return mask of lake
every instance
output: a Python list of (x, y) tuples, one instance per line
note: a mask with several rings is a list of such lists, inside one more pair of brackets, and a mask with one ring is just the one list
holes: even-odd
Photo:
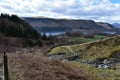
[(109, 34), (112, 35), (116, 34), (116, 32), (104, 31), (103, 33)]
[(64, 34), (67, 32), (42, 32), (40, 33), (43, 34), (45, 33), (47, 37), (48, 36), (50, 35), (54, 36)]

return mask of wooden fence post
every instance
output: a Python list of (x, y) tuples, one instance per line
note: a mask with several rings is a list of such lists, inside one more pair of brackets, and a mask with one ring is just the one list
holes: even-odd
[(8, 75), (8, 61), (6, 53), (4, 51), (3, 58), (3, 68), (4, 72), (3, 73), (4, 80), (9, 80)]

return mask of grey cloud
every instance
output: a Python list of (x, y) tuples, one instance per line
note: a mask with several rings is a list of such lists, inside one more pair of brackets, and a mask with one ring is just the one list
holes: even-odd
[[(61, 1), (60, 4), (59, 3), (58, 1), (58, 3), (61, 6), (57, 6), (55, 2), (57, 1), (55, 0), (41, 0), (41, 2), (37, 0), (33, 0), (29, 1), (30, 0), (24, 0), (26, 1), (22, 0), (17, 2), (15, 2), (15, 0), (11, 3), (10, 2), (9, 4), (10, 0), (5, 1), (7, 2), (2, 2), (1, 1), (0, 6), (1, 11), (0, 9), (1, 13), (2, 11), (3, 10), (9, 13), (15, 13), (19, 15), (20, 16), (36, 16), (36, 14), (39, 16), (53, 17), (53, 19), (55, 15), (55, 19), (57, 17), (61, 18), (60, 17), (64, 18), (62, 17), (68, 17), (80, 19), (82, 18), (87, 19), (92, 19), (97, 21), (101, 21), (101, 20), (105, 21), (106, 19), (106, 22), (109, 21), (111, 22), (114, 21), (120, 22), (120, 18), (119, 20), (116, 16), (120, 17), (120, 4), (114, 4), (110, 3), (102, 4), (102, 1), (104, 0), (97, 0), (99, 1), (93, 0), (83, 0), (81, 1), (83, 2), (87, 1), (86, 2), (85, 4), (87, 4), (89, 5), (82, 5), (85, 3), (83, 3), (79, 2), (82, 0), (75, 0), (74, 1), (70, 0), (61, 0)], [(111, 20), (108, 19), (112, 18), (111, 19)], [(66, 3), (69, 2), (71, 3)], [(60, 1), (60, 0), (57, 0), (59, 1)], [(104, 16), (104, 20), (103, 18)]]

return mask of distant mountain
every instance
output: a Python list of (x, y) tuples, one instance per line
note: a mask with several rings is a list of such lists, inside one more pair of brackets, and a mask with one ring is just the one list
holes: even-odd
[(102, 31), (114, 31), (114, 28), (111, 24), (107, 23), (100, 22), (96, 22), (92, 20), (80, 20), (66, 19), (59, 19), (45, 18), (40, 18), (26, 17), (28, 18), (23, 18), (34, 27), (37, 29), (38, 29), (43, 32), (50, 31), (67, 31), (82, 30), (89, 30), (87, 31), (92, 30), (97, 32)]
[(120, 23), (113, 23), (112, 25), (117, 28), (120, 28)]

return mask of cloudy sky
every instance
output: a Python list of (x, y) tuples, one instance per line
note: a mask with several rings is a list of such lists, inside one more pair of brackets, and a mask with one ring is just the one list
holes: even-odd
[(120, 23), (120, 0), (0, 0), (0, 13), (17, 14), (18, 16), (25, 17), (25, 16), (29, 17), (33, 17), (42, 16), (54, 18), (59, 18), (82, 19), (91, 19), (97, 21), (113, 23), (117, 22)]

